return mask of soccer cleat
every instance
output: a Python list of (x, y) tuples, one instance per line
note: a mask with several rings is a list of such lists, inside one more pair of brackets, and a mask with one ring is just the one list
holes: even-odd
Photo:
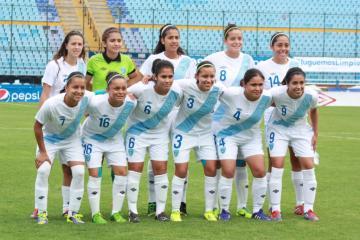
[(255, 219), (265, 221), (271, 221), (271, 218), (264, 213), (262, 209), (261, 209), (257, 212), (252, 214), (252, 218)]
[(277, 210), (276, 210), (272, 212), (271, 215), (271, 220), (274, 221), (282, 221), (282, 219), (281, 212)]
[(75, 213), (77, 212), (73, 212), (72, 215), (68, 215), (67, 217), (67, 221), (68, 223), (79, 224), (84, 224), (85, 222), (80, 218), (84, 217), (80, 214)]
[(148, 205), (148, 211), (147, 215), (150, 217), (151, 216), (155, 216), (156, 212), (156, 202), (149, 202)]
[(295, 206), (294, 210), (294, 214), (299, 215), (304, 215), (304, 205), (302, 204), (303, 205), (299, 205)]
[(243, 207), (243, 208), (237, 210), (236, 215), (236, 216), (240, 216), (244, 217), (248, 219), (251, 219), (252, 218), (252, 214), (250, 212), (247, 208)]
[(111, 214), (110, 220), (118, 223), (125, 223), (127, 220), (119, 213), (121, 212), (118, 212), (114, 213), (112, 216)]
[(156, 216), (155, 215), (155, 220), (162, 222), (165, 222), (170, 221), (170, 218), (163, 212), (161, 213)]
[(131, 223), (138, 223), (140, 222), (140, 218), (139, 218), (138, 214), (132, 213), (134, 212), (129, 211), (128, 221)]
[(180, 222), (182, 221), (181, 216), (181, 215), (180, 211), (173, 211), (170, 216), (170, 220), (174, 222)]
[(103, 217), (100, 212), (97, 213), (92, 216), (92, 222), (96, 224), (106, 224), (107, 222)]
[(304, 217), (306, 220), (313, 221), (319, 221), (319, 217), (311, 210), (308, 210), (308, 211), (304, 213)]
[(217, 221), (217, 217), (214, 213), (214, 211), (208, 211), (204, 213), (204, 218), (208, 221), (212, 221), (210, 222), (214, 221)]
[(186, 203), (185, 202), (181, 202), (180, 208), (180, 212), (182, 214), (180, 215), (187, 216), (187, 212)]
[(30, 216), (30, 218), (35, 219), (35, 221), (38, 217), (38, 210), (39, 209), (35, 208)]
[(223, 208), (219, 216), (219, 220), (225, 221), (229, 221), (231, 219), (231, 215), (230, 212), (229, 212), (224, 209)]
[(41, 212), (43, 213), (38, 213), (37, 216), (37, 223), (41, 225), (46, 224), (48, 223), (47, 212)]
[(66, 212), (63, 212), (62, 216), (66, 219), (68, 215), (68, 210), (64, 211)]
[(220, 214), (220, 209), (218, 208), (214, 208), (213, 210), (213, 214), (214, 214), (216, 218), (218, 218)]

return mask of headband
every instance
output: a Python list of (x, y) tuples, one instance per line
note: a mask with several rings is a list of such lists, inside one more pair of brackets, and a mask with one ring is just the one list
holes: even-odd
[(229, 32), (236, 29), (241, 30), (238, 26), (233, 26), (231, 27), (225, 31), (224, 36), (225, 38)]
[(83, 74), (79, 72), (75, 72), (72, 76), (71, 73), (66, 79), (66, 87), (70, 81), (69, 80), (75, 77), (79, 77), (84, 78), (84, 75)]
[(164, 27), (163, 28), (161, 31), (161, 34), (160, 34), (162, 37), (165, 32), (169, 27), (173, 27), (176, 28), (176, 26), (171, 24), (170, 24), (168, 25), (167, 25)]
[(196, 72), (197, 74), (199, 72), (201, 68), (206, 67), (211, 67), (215, 68), (215, 66), (214, 65), (210, 63), (205, 63), (207, 64), (200, 65), (197, 67)]
[(288, 39), (289, 37), (286, 33), (280, 32), (278, 33), (277, 33), (271, 37), (270, 44), (271, 47), (273, 45), (273, 41), (279, 36), (286, 36)]
[(117, 78), (125, 79), (124, 76), (123, 76), (119, 74), (116, 74), (110, 78), (107, 82), (108, 87), (112, 81)]

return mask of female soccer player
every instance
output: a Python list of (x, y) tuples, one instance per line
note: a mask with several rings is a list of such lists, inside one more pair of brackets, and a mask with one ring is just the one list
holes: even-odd
[(120, 223), (127, 221), (120, 215), (126, 191), (126, 165), (127, 167), (125, 148), (121, 130), (125, 123), (128, 117), (136, 106), (136, 101), (132, 100), (126, 96), (127, 92), (127, 83), (124, 77), (115, 72), (110, 72), (107, 76), (106, 80), (108, 85), (107, 90), (107, 94), (94, 96), (90, 102), (87, 110), (88, 116), (83, 125), (83, 145), (85, 157), (89, 171), (88, 194), (92, 215), (92, 223), (105, 224), (106, 220), (101, 216), (100, 209), (101, 170), (103, 155), (107, 162), (108, 166), (111, 167), (114, 174), (114, 178), (112, 190), (112, 209), (111, 220)]
[[(84, 41), (83, 35), (78, 31), (70, 31), (65, 37), (58, 52), (55, 54), (53, 59), (47, 64), (44, 75), (42, 79), (42, 93), (40, 99), (39, 107), (41, 107), (48, 98), (59, 94), (66, 84), (66, 80), (70, 73), (78, 71), (85, 75), (86, 71), (86, 65), (84, 61), (85, 56)], [(61, 161), (62, 165), (63, 173), (62, 196), (63, 200), (63, 215), (66, 217), (69, 205), (69, 194), (71, 179), (71, 169), (66, 164), (66, 162)], [(38, 210), (36, 205), (32, 217), (36, 219)]]
[[(265, 89), (269, 89), (275, 87), (281, 86), (281, 82), (284, 78), (288, 69), (294, 67), (298, 66), (298, 62), (296, 60), (289, 58), (290, 46), (290, 41), (288, 35), (282, 32), (278, 32), (273, 34), (270, 40), (270, 47), (273, 52), (273, 57), (265, 61), (258, 63), (257, 68), (265, 75)], [(300, 163), (297, 157), (295, 157), (294, 153), (291, 147), (289, 147), (290, 157), (292, 169), (291, 176), (293, 184), (295, 190), (296, 204), (294, 209), (294, 213), (298, 215), (303, 215), (304, 210), (303, 206), (304, 202), (303, 189), (303, 178)], [(270, 107), (271, 108), (267, 109), (264, 115), (265, 128), (272, 112), (274, 108)], [(269, 164), (267, 176), (268, 182), (270, 177), (271, 165), (270, 156), (269, 159)]]
[(172, 181), (172, 206), (171, 221), (182, 221), (180, 211), (181, 201), (184, 189), (183, 188), (188, 172), (188, 165), (191, 149), (195, 150), (198, 160), (208, 160), (204, 168), (205, 178), (205, 212), (204, 216), (207, 221), (217, 221), (213, 209), (216, 199), (216, 164), (217, 156), (211, 128), (212, 116), (212, 112), (223, 89), (222, 84), (215, 84), (215, 67), (210, 61), (202, 61), (197, 67), (195, 79), (184, 79), (176, 81), (183, 92), (183, 98), (178, 113), (174, 122), (174, 127), (172, 133), (172, 144), (175, 167), (175, 174)]
[(267, 92), (263, 92), (264, 77), (260, 71), (256, 69), (249, 69), (245, 74), (243, 81), (243, 87), (234, 87), (226, 89), (220, 99), (226, 108), (223, 118), (220, 120), (216, 134), (217, 151), (221, 164), (222, 174), (219, 181), (219, 191), (221, 212), (218, 218), (225, 221), (230, 220), (229, 206), (231, 197), (232, 187), (232, 183), (235, 172), (237, 155), (239, 150), (252, 171), (253, 177), (252, 191), (253, 197), (253, 211), (252, 218), (267, 221), (271, 219), (263, 213), (262, 206), (265, 199), (267, 185), (265, 171), (260, 124), (265, 109), (271, 105), (271, 95)]
[[(224, 43), (227, 50), (214, 53), (206, 57), (205, 59), (211, 61), (216, 67), (216, 78), (227, 87), (232, 86), (240, 86), (240, 81), (244, 76), (245, 72), (249, 69), (254, 67), (254, 61), (250, 55), (242, 53), (241, 51), (243, 44), (243, 36), (240, 28), (234, 24), (229, 24), (224, 31)], [(248, 176), (246, 168), (246, 163), (240, 154), (236, 163), (237, 166), (235, 180), (237, 196), (237, 210), (236, 215), (251, 218), (251, 213), (246, 209), (248, 194)], [(224, 106), (218, 105), (214, 114), (213, 120), (216, 124), (224, 113)], [(218, 171), (217, 179), (220, 177), (220, 171)]]
[(105, 50), (104, 52), (92, 56), (88, 62), (86, 79), (87, 81), (87, 89), (93, 91), (104, 90), (107, 88), (107, 84), (105, 80), (106, 76), (109, 72), (116, 72), (124, 76), (129, 78), (127, 84), (129, 86), (131, 86), (142, 78), (141, 74), (136, 70), (136, 66), (130, 57), (124, 54), (121, 54), (120, 51), (122, 44), (122, 40), (119, 28), (111, 27), (105, 30), (102, 36), (102, 40)]
[(126, 137), (126, 146), (128, 162), (128, 183), (127, 192), (129, 212), (129, 222), (139, 222), (137, 207), (137, 203), (141, 173), (143, 168), (146, 149), (149, 148), (150, 157), (154, 174), (155, 193), (156, 203), (156, 214), (155, 218), (159, 221), (169, 221), (168, 216), (164, 213), (168, 189), (167, 162), (168, 158), (169, 128), (169, 114), (175, 106), (178, 106), (181, 100), (182, 94), (181, 90), (175, 85), (173, 85), (174, 67), (169, 61), (160, 59), (153, 62), (153, 71), (155, 83), (150, 81), (146, 86), (144, 83), (138, 83), (128, 89), (129, 92), (134, 94), (137, 99), (137, 105), (134, 111), (130, 116), (127, 124)]
[[(270, 196), (270, 202), (272, 211), (271, 218), (278, 221), (282, 220), (280, 207), (282, 188), (282, 179), (284, 164), (287, 148), (291, 145), (294, 151), (295, 155), (299, 160), (301, 165), (303, 177), (304, 207), (304, 218), (308, 220), (315, 221), (320, 220), (313, 211), (313, 206), (315, 199), (317, 184), (315, 175), (313, 159), (316, 148), (318, 133), (318, 112), (316, 107), (317, 103), (317, 93), (305, 87), (305, 73), (299, 67), (295, 67), (289, 69), (283, 80), (284, 86), (271, 89), (274, 103), (276, 107), (271, 116), (268, 122), (267, 136), (272, 166), (269, 184)], [(307, 122), (307, 112), (311, 120), (311, 127)]]
[(81, 215), (78, 213), (83, 195), (84, 189), (84, 158), (81, 145), (80, 130), (80, 121), (87, 107), (90, 96), (84, 96), (85, 90), (85, 80), (82, 72), (73, 72), (67, 77), (65, 87), (66, 93), (59, 94), (47, 100), (40, 109), (35, 117), (34, 131), (38, 147), (35, 163), (37, 170), (37, 175), (35, 185), (35, 203), (39, 210), (37, 221), (39, 225), (48, 223), (47, 214), (48, 179), (53, 161), (57, 152), (61, 156), (61, 160), (68, 165), (71, 169), (72, 178), (69, 193), (69, 210), (67, 218), (67, 222), (77, 224), (84, 223), (81, 219)]
[[(180, 33), (178, 29), (175, 25), (170, 24), (166, 24), (160, 28), (160, 30), (158, 42), (153, 54), (149, 56), (147, 60), (143, 64), (140, 69), (140, 72), (144, 75), (145, 81), (151, 78), (152, 74), (152, 66), (155, 59), (161, 59), (170, 61), (173, 65), (175, 70), (174, 75), (174, 80), (183, 79), (193, 79), (195, 74), (196, 68), (196, 62), (185, 54), (184, 50), (180, 46)], [(149, 188), (148, 186), (149, 191), (148, 196), (149, 196), (148, 203), (148, 216), (155, 214), (156, 208), (155, 200), (154, 183), (154, 175), (152, 171), (151, 162), (148, 166)], [(186, 204), (186, 192), (188, 179), (186, 179), (184, 183), (184, 192), (180, 210), (182, 214), (187, 215)], [(174, 111), (171, 115), (171, 119), (175, 119), (176, 113), (178, 111)]]

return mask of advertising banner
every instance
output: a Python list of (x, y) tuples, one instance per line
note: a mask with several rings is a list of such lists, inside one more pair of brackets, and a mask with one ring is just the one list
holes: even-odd
[(356, 73), (360, 72), (360, 58), (336, 58), (316, 57), (295, 57), (296, 60), (299, 61), (299, 67), (300, 67), (306, 72), (335, 72), (340, 73), (338, 72), (347, 73)]
[(42, 88), (40, 85), (0, 85), (0, 102), (38, 102), (40, 99)]

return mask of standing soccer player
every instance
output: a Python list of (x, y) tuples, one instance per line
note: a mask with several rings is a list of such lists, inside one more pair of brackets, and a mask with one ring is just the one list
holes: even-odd
[[(175, 25), (170, 24), (166, 24), (160, 28), (159, 37), (158, 42), (153, 54), (148, 57), (141, 67), (140, 70), (146, 80), (152, 77), (152, 71), (151, 71), (154, 60), (159, 59), (167, 60), (173, 64), (174, 68), (174, 80), (183, 79), (190, 79), (194, 78), (196, 66), (196, 62), (185, 54), (184, 50), (180, 47), (180, 33), (178, 29)], [(154, 183), (154, 175), (152, 171), (151, 162), (148, 166), (148, 176), (149, 180), (148, 185), (148, 215), (151, 216), (155, 214), (156, 208), (155, 198)], [(186, 204), (186, 192), (188, 184), (188, 176), (184, 183), (184, 192), (181, 204), (180, 210), (183, 215), (187, 215)], [(170, 118), (172, 121), (176, 118), (177, 109), (176, 109), (170, 114)]]
[(39, 225), (48, 223), (47, 212), (48, 188), (48, 180), (52, 164), (57, 153), (61, 156), (61, 160), (68, 165), (71, 169), (72, 178), (69, 193), (69, 210), (67, 218), (67, 222), (77, 224), (84, 223), (81, 219), (81, 215), (78, 213), (83, 195), (84, 189), (84, 158), (81, 145), (80, 130), (80, 121), (87, 107), (89, 100), (89, 96), (84, 96), (85, 90), (85, 80), (82, 72), (73, 72), (67, 78), (65, 87), (66, 93), (60, 94), (50, 98), (45, 102), (36, 115), (35, 119), (34, 130), (38, 148), (35, 163), (37, 170), (37, 175), (35, 185), (35, 203), (39, 210), (37, 221)]
[[(306, 87), (305, 86), (305, 73), (299, 67), (295, 67), (289, 69), (283, 80), (283, 86), (271, 89), (275, 106), (276, 106), (268, 122), (267, 139), (269, 147), (271, 162), (271, 171), (269, 184), (270, 196), (270, 201), (272, 212), (271, 216), (273, 220), (282, 221), (280, 202), (281, 204), (282, 182), (282, 177), (284, 169), (284, 162), (287, 150), (290, 144), (301, 165), (303, 178), (304, 208), (304, 218), (308, 220), (315, 221), (319, 220), (318, 216), (313, 212), (313, 208), (317, 186), (313, 160), (317, 142), (318, 132), (318, 128), (317, 93)], [(307, 122), (308, 111), (311, 122), (311, 127)]]
[[(261, 62), (256, 66), (263, 73), (265, 77), (265, 89), (269, 89), (281, 86), (281, 83), (285, 76), (288, 70), (293, 67), (297, 67), (299, 64), (296, 60), (289, 58), (290, 46), (290, 40), (287, 34), (281, 32), (277, 32), (271, 36), (270, 43), (270, 47), (273, 52), (273, 57), (267, 60)], [(289, 148), (290, 158), (290, 162), (292, 167), (291, 176), (293, 185), (295, 190), (296, 204), (294, 209), (294, 213), (298, 215), (303, 215), (304, 211), (303, 178), (302, 174), (301, 167), (299, 160), (294, 154), (294, 152), (290, 146)], [(267, 128), (267, 124), (270, 117), (274, 108), (270, 107), (271, 108), (267, 109), (264, 115), (265, 129)], [(269, 161), (267, 177), (268, 182), (270, 178), (271, 166), (270, 156), (268, 156)]]
[(137, 204), (140, 179), (143, 168), (146, 151), (149, 148), (150, 157), (154, 174), (154, 182), (156, 205), (156, 210), (155, 219), (159, 221), (169, 221), (169, 217), (165, 214), (165, 210), (168, 188), (167, 162), (168, 158), (169, 130), (169, 115), (175, 106), (178, 106), (182, 97), (182, 92), (178, 87), (173, 85), (174, 67), (169, 61), (160, 59), (153, 62), (153, 72), (155, 83), (151, 81), (146, 85), (142, 82), (134, 85), (127, 90), (137, 98), (137, 105), (134, 111), (130, 116), (127, 124), (126, 137), (126, 147), (128, 162), (128, 183), (127, 192), (129, 212), (129, 221), (136, 223), (140, 221), (137, 209)]
[(184, 192), (183, 187), (185, 181), (188, 173), (188, 165), (191, 149), (195, 150), (198, 161), (205, 160), (206, 164), (204, 168), (205, 178), (204, 186), (205, 200), (205, 219), (209, 221), (217, 221), (213, 211), (213, 207), (216, 200), (216, 164), (217, 156), (212, 131), (210, 127), (212, 120), (212, 112), (223, 89), (223, 85), (215, 82), (215, 67), (210, 61), (202, 61), (197, 67), (195, 79), (184, 79), (176, 81), (183, 92), (183, 98), (178, 113), (174, 122), (174, 127), (172, 133), (172, 144), (175, 167), (175, 174), (172, 181), (172, 206), (171, 221), (177, 222), (182, 221), (180, 212), (181, 200)]
[(132, 100), (128, 97), (126, 97), (127, 89), (126, 79), (122, 76), (115, 72), (110, 72), (107, 76), (106, 80), (108, 85), (107, 90), (107, 94), (94, 96), (90, 102), (87, 110), (88, 116), (83, 125), (83, 145), (85, 157), (89, 172), (88, 190), (88, 194), (92, 215), (92, 223), (103, 224), (107, 223), (100, 212), (100, 201), (102, 168), (102, 159), (105, 158), (109, 167), (111, 167), (114, 174), (114, 178), (112, 190), (112, 207), (111, 220), (120, 223), (127, 221), (122, 217), (120, 212), (125, 198), (127, 177), (126, 170), (127, 165), (124, 141), (121, 130), (125, 123), (128, 117), (136, 106), (136, 101)]
[(253, 198), (253, 209), (252, 218), (269, 222), (270, 218), (263, 212), (262, 207), (265, 199), (267, 186), (262, 145), (262, 140), (260, 124), (264, 111), (270, 106), (272, 101), (271, 96), (268, 92), (263, 92), (264, 77), (260, 71), (256, 69), (249, 69), (245, 74), (243, 81), (243, 87), (234, 87), (226, 89), (219, 100), (224, 104), (225, 108), (224, 116), (219, 123), (216, 133), (217, 152), (221, 163), (221, 176), (219, 182), (219, 191), (221, 212), (218, 218), (224, 221), (230, 220), (231, 216), (229, 210), (232, 188), (233, 177), (235, 173), (237, 156), (239, 151), (244, 158), (252, 172), (253, 176), (252, 190)]
[[(206, 57), (205, 60), (211, 61), (216, 66), (216, 78), (227, 87), (234, 86), (240, 86), (240, 82), (247, 70), (254, 67), (254, 60), (250, 55), (242, 53), (241, 51), (243, 44), (243, 36), (240, 28), (234, 24), (228, 24), (224, 31), (224, 42), (227, 50), (214, 53)], [(235, 180), (237, 196), (237, 210), (236, 215), (251, 218), (251, 212), (247, 209), (248, 187), (248, 174), (246, 168), (246, 163), (240, 153), (236, 162), (236, 171)], [(220, 104), (216, 109), (213, 119), (215, 126), (218, 121), (219, 122), (224, 113), (224, 106)], [(217, 174), (218, 180), (220, 176), (220, 169)]]
[(111, 27), (106, 29), (102, 35), (102, 40), (105, 50), (103, 53), (96, 54), (89, 59), (87, 66), (87, 73), (86, 77), (87, 83), (87, 89), (94, 92), (99, 90), (101, 91), (107, 89), (106, 77), (109, 72), (116, 72), (128, 78), (127, 85), (131, 86), (142, 78), (141, 74), (137, 71), (136, 66), (130, 57), (124, 54), (121, 54), (120, 51), (122, 44), (122, 40), (119, 28)]
[[(39, 106), (40, 108), (48, 98), (59, 94), (65, 85), (68, 77), (72, 72), (79, 71), (85, 75), (86, 71), (86, 65), (84, 61), (85, 56), (84, 41), (83, 35), (78, 31), (70, 31), (65, 37), (59, 49), (52, 60), (47, 64), (42, 81), (42, 91)], [(69, 206), (69, 195), (71, 179), (71, 168), (65, 164), (67, 163), (60, 159), (62, 164), (63, 176), (62, 190), (63, 206), (63, 216), (67, 218), (67, 214)], [(33, 218), (37, 218), (38, 209), (36, 205), (31, 217)]]

